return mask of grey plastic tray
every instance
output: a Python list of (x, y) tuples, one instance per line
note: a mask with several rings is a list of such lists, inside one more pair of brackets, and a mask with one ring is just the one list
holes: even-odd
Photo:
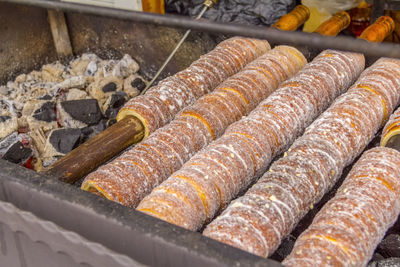
[(281, 266), (279, 263), (252, 255), (248, 253), (207, 238), (196, 232), (192, 232), (159, 220), (131, 209), (98, 197), (71, 186), (0, 159), (0, 210), (0, 266), (3, 266), (3, 262), (12, 264), (7, 266), (64, 266), (80, 266), (135, 266), (141, 264), (155, 266)]

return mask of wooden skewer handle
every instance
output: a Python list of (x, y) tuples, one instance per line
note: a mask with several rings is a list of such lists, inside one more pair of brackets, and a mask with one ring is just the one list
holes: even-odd
[(395, 24), (392, 18), (388, 16), (383, 16), (379, 18), (374, 23), (364, 30), (360, 36), (360, 39), (364, 39), (371, 42), (382, 42), (388, 35), (392, 33), (395, 27)]
[(338, 35), (341, 31), (347, 28), (350, 24), (351, 20), (350, 16), (347, 12), (343, 11), (340, 11), (332, 16), (332, 17), (320, 25), (315, 32), (325, 36), (334, 36)]
[(303, 24), (304, 24), (306, 20), (308, 20), (310, 13), (309, 9), (306, 6), (302, 5), (298, 5), (290, 12), (279, 19), (272, 27), (285, 31), (293, 31), (295, 30)]
[(43, 174), (57, 178), (62, 181), (69, 183), (73, 183), (81, 178), (85, 176), (96, 168), (110, 159), (114, 156), (122, 151), (129, 146), (142, 140), (144, 135), (144, 128), (141, 122), (134, 116), (127, 116), (104, 131), (73, 150), (50, 166), (42, 171)]
[[(326, 36), (332, 36), (332, 37), (337, 35), (343, 30), (348, 27), (351, 21), (351, 19), (350, 15), (346, 12), (342, 11), (343, 12), (339, 12), (334, 15), (329, 19), (320, 25), (314, 33), (315, 33)], [(304, 47), (297, 47), (309, 61), (311, 60), (319, 54), (322, 50), (317, 48), (311, 48), (303, 46)]]

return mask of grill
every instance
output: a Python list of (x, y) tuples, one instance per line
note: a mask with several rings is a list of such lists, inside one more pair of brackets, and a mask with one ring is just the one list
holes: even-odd
[[(80, 190), (77, 186), (63, 183), (54, 178), (42, 175), (0, 159), (0, 261), (8, 266), (39, 266), (50, 262), (68, 265), (115, 266), (150, 265), (155, 266), (256, 266), (282, 266), (279, 262), (289, 253), (296, 237), (310, 224), (317, 211), (331, 198), (351, 167), (345, 170), (341, 179), (332, 190), (299, 224), (292, 233), (269, 259), (261, 258), (205, 237), (199, 233), (188, 231)], [(104, 58), (120, 58), (125, 52), (135, 56), (144, 76), (152, 77), (155, 72), (154, 66), (160, 66), (182, 32), (174, 28), (190, 28), (198, 32), (191, 36), (164, 73), (168, 75), (187, 66), (202, 54), (214, 47), (218, 38), (213, 34), (240, 35), (267, 39), (272, 44), (287, 44), (321, 49), (330, 48), (363, 53), (371, 59), (382, 56), (400, 58), (400, 48), (392, 44), (375, 44), (339, 36), (333, 43), (331, 38), (297, 32), (288, 33), (270, 29), (197, 21), (185, 18), (83, 6), (56, 1), (36, 0), (20, 0), (17, 5), (8, 1), (0, 2), (0, 23), (4, 41), (0, 45), (2, 64), (0, 68), (0, 81), (5, 81), (57, 59), (46, 18), (46, 8), (60, 9), (66, 12), (72, 44), (76, 53), (93, 52)], [(398, 233), (398, 226), (394, 226), (388, 233)], [(376, 138), (369, 147), (376, 146), (380, 138)], [(381, 247), (380, 254), (385, 254)]]

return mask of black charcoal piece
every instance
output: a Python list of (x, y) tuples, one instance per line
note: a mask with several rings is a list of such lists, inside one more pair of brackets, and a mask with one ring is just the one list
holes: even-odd
[(107, 128), (107, 119), (102, 119), (98, 124), (86, 127), (80, 129), (82, 134), (81, 135), (80, 143), (84, 143), (85, 142), (89, 139), (97, 135), (103, 131)]
[(53, 98), (49, 95), (47, 94), (43, 96), (38, 98), (40, 100), (50, 100)]
[(109, 83), (104, 86), (103, 86), (102, 90), (104, 93), (111, 92), (115, 92), (117, 89), (117, 85), (113, 82), (111, 82)]
[(81, 129), (81, 133), (82, 139), (83, 137), (86, 141), (90, 135), (94, 132), (94, 129), (90, 126), (87, 127), (81, 128), (80, 131)]
[(90, 127), (94, 130), (95, 134), (96, 134), (100, 133), (105, 130), (107, 126), (106, 127), (107, 119), (105, 119), (101, 120), (98, 124), (91, 126)]
[(141, 93), (143, 91), (146, 86), (146, 85), (142, 79), (141, 78), (137, 78), (135, 79), (131, 82), (131, 86), (138, 89)]
[(45, 102), (40, 108), (35, 110), (33, 114), (33, 117), (38, 120), (41, 121), (49, 122), (56, 121), (57, 119), (57, 118), (54, 107), (55, 106), (54, 103), (50, 102)]
[(9, 116), (0, 116), (0, 123), (4, 122), (11, 119), (11, 117)]
[(17, 164), (22, 164), (26, 162), (32, 155), (32, 150), (29, 148), (24, 147), (22, 143), (18, 141), (11, 146), (5, 154), (4, 153), (3, 159), (11, 162)]
[(61, 129), (53, 130), (49, 138), (49, 141), (56, 151), (65, 154), (69, 152), (75, 148), (79, 145), (79, 141), (81, 134), (81, 130), (76, 128), (65, 128)]
[(376, 252), (373, 254), (373, 256), (371, 260), (372, 261), (379, 261), (385, 259), (385, 257), (384, 257), (380, 254)]
[(391, 257), (399, 257), (400, 259), (400, 235), (396, 234), (389, 234), (389, 235), (385, 237), (379, 245), (377, 250), (380, 254), (386, 258)]
[(1, 156), (1, 155), (6, 153), (10, 146), (15, 143), (18, 142), (18, 132), (14, 132), (0, 140), (0, 158)]
[(108, 118), (115, 118), (117, 115), (119, 111), (125, 103), (126, 102), (127, 94), (124, 92), (117, 92), (111, 96), (111, 99), (108, 107), (106, 111), (105, 112), (105, 116)]
[(103, 116), (102, 115), (100, 108), (96, 99), (83, 99), (81, 100), (74, 100), (61, 102), (61, 105), (65, 112), (69, 114), (73, 119), (80, 121), (89, 125), (93, 125), (98, 123)]

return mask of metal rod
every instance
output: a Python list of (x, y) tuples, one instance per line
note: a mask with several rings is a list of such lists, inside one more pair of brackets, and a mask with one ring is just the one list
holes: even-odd
[(399, 11), (400, 9), (400, 1), (398, 0), (386, 0), (385, 7), (386, 10), (392, 10)]
[(297, 46), (305, 46), (313, 48), (326, 49), (332, 49), (362, 53), (367, 56), (376, 57), (387, 57), (400, 58), (400, 45), (389, 43), (370, 43), (363, 40), (359, 40), (349, 37), (328, 37), (302, 32), (287, 32), (259, 26), (249, 26), (230, 23), (211, 22), (206, 20), (202, 21), (181, 16), (163, 15), (143, 12), (139, 12), (77, 4), (46, 0), (0, 0), (0, 2), (6, 2), (36, 6), (46, 8), (58, 9), (69, 12), (74, 12), (128, 20), (144, 23), (196, 30), (196, 31), (243, 36), (265, 39), (274, 44), (287, 44)]
[[(168, 64), (173, 57), (184, 42), (190, 33), (192, 29), (188, 29), (183, 36), (174, 49), (170, 54), (158, 71), (154, 76), (153, 79), (149, 82), (145, 88), (141, 93), (142, 94), (143, 94), (151, 87), (154, 82), (159, 76)], [(201, 11), (195, 19), (197, 20), (201, 18), (208, 8), (205, 4)]]

